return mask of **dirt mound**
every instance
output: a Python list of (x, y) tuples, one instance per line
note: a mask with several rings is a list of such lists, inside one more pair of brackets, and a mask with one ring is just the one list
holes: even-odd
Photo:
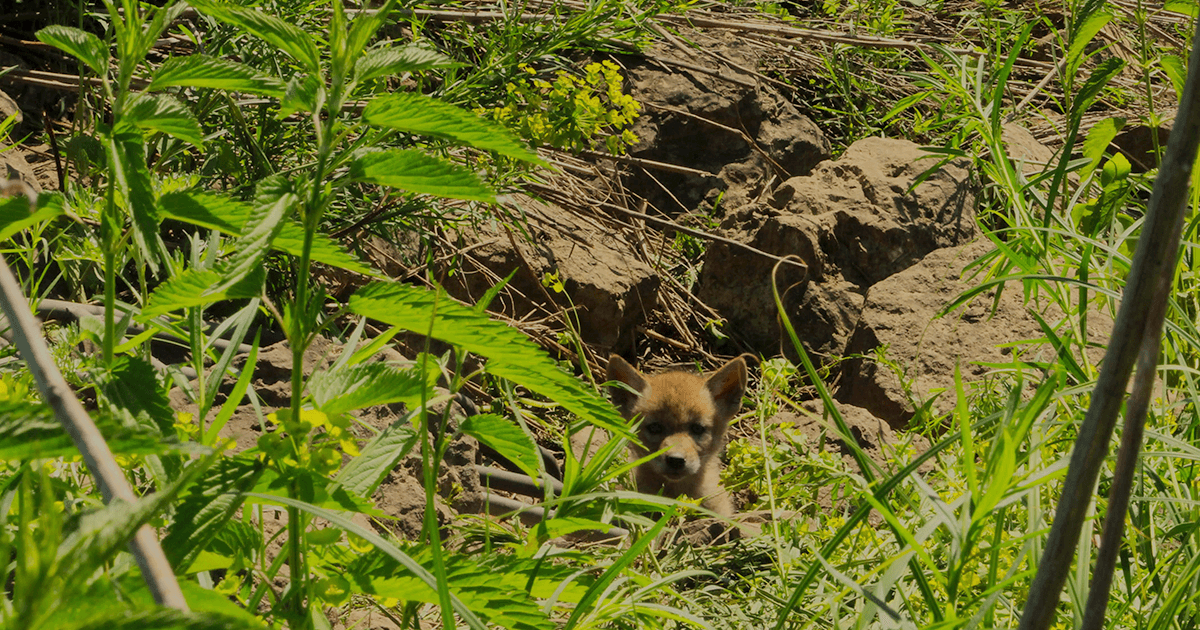
[(629, 152), (635, 157), (695, 169), (693, 173), (641, 170), (625, 180), (625, 188), (648, 200), (653, 207), (670, 215), (702, 209), (736, 208), (762, 196), (778, 182), (807, 172), (830, 155), (830, 144), (817, 126), (774, 90), (760, 82), (748, 69), (757, 67), (757, 60), (731, 34), (722, 34), (712, 46), (730, 61), (712, 70), (674, 61), (679, 53), (664, 44), (652, 49), (644, 59), (628, 60), (630, 92), (645, 108), (633, 129), (641, 141)]
[[(936, 163), (913, 142), (872, 137), (853, 144), (840, 159), (821, 163), (811, 175), (789, 179), (773, 191), (769, 204), (750, 204), (732, 213), (722, 224), (722, 232), (729, 238), (778, 256), (797, 255), (808, 264), (808, 278), (781, 277), (780, 290), (787, 290), (785, 306), (807, 351), (828, 357), (843, 355), (863, 304), (863, 297), (872, 285), (912, 265), (936, 249), (968, 242), (976, 233), (974, 218), (975, 187), (964, 165), (950, 162), (915, 184)], [(782, 341), (769, 275), (775, 261), (724, 243), (714, 243), (709, 249), (699, 281), (698, 296), (729, 320), (729, 325), (758, 352), (774, 355), (791, 344)]]

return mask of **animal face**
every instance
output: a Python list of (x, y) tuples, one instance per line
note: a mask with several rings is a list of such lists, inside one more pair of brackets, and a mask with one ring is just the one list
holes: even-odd
[(661, 453), (638, 468), (636, 475), (639, 491), (651, 493), (662, 491), (673, 496), (685, 495), (695, 498), (706, 498), (705, 504), (719, 512), (728, 513), (728, 500), (718, 483), (720, 455), (729, 421), (739, 411), (747, 380), (746, 366), (741, 358), (732, 360), (710, 377), (682, 372), (668, 372), (651, 376), (643, 375), (618, 356), (610, 357), (607, 379), (628, 385), (633, 391), (616, 386), (609, 388), (614, 402), (626, 419), (641, 418), (639, 436), (644, 447), (632, 445), (633, 452), (640, 458), (650, 453)]
[(647, 464), (653, 472), (672, 482), (697, 474), (704, 462), (716, 456), (722, 444), (728, 418), (718, 418), (715, 403), (705, 387), (703, 379), (695, 375), (678, 372), (659, 375), (647, 380), (647, 387), (633, 405), (629, 417), (642, 417), (639, 436), (645, 449), (635, 446), (635, 452), (641, 457), (649, 453), (666, 450)]

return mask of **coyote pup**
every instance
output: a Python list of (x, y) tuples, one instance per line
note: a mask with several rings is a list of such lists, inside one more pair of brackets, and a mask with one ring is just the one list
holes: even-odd
[(742, 358), (735, 358), (709, 377), (676, 371), (646, 377), (620, 357), (612, 354), (607, 367), (607, 380), (620, 382), (630, 386), (637, 394), (616, 386), (609, 388), (614, 403), (627, 420), (639, 415), (642, 419), (639, 437), (647, 450), (633, 445), (632, 449), (638, 458), (666, 449), (663, 453), (636, 469), (635, 478), (639, 491), (651, 494), (660, 492), (673, 498), (682, 495), (701, 499), (704, 507), (720, 515), (732, 516), (733, 509), (730, 497), (719, 483), (720, 455), (725, 443), (725, 434), (729, 421), (740, 409), (747, 382), (747, 367)]

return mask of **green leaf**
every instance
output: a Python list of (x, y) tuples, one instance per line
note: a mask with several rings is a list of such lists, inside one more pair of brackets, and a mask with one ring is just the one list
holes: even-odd
[(222, 459), (200, 479), (192, 485), (177, 504), (171, 526), (162, 543), (170, 564), (178, 574), (185, 574), (196, 558), (218, 534), (244, 501), (244, 493), (252, 489), (265, 469), (264, 465), (256, 460), (226, 457)]
[(1177, 95), (1183, 93), (1186, 77), (1186, 66), (1182, 58), (1177, 55), (1170, 54), (1164, 55), (1160, 58), (1160, 64), (1171, 81)]
[[(178, 191), (164, 194), (160, 200), (161, 211), (164, 216), (211, 229), (233, 236), (240, 236), (251, 210), (250, 206), (223, 196), (204, 192)], [(382, 277), (380, 273), (358, 259), (325, 235), (317, 233), (314, 237), (311, 254), (313, 261), (377, 278)], [(295, 222), (287, 221), (273, 241), (273, 247), (295, 256), (301, 256), (304, 238), (304, 228)]]
[(213, 452), (205, 458), (196, 461), (184, 468), (181, 474), (162, 490), (129, 502), (116, 498), (102, 508), (86, 514), (81, 518), (77, 529), (64, 539), (57, 549), (57, 561), (65, 570), (67, 584), (77, 584), (93, 574), (127, 544), (139, 527), (168, 508), (181, 488), (191, 482), (194, 477), (207, 469), (222, 454)]
[(1127, 121), (1121, 117), (1109, 117), (1095, 124), (1088, 132), (1082, 148), (1082, 155), (1090, 160), (1090, 164), (1081, 171), (1080, 178), (1085, 180), (1100, 163), (1105, 151)]
[(40, 193), (35, 203), (35, 209), (31, 213), (29, 200), (23, 196), (0, 199), (0, 241), (3, 241), (28, 228), (58, 216), (64, 213), (64, 199), (61, 193)]
[(281, 478), (275, 471), (267, 469), (259, 478), (252, 491), (248, 493), (250, 503), (266, 503), (278, 505), (290, 505), (287, 500), (298, 488), (302, 500), (308, 505), (319, 508), (360, 513), (370, 516), (381, 517), (385, 516), (371, 501), (326, 477), (307, 470), (299, 470), (289, 473), (289, 477)]
[(223, 291), (214, 291), (227, 277), (216, 269), (188, 269), (156, 288), (138, 320), (144, 321), (159, 315), (182, 309), (205, 305), (229, 299), (251, 298), (260, 296), (265, 276), (265, 270), (260, 266), (256, 269), (252, 269), (240, 282), (228, 287)]
[(1092, 102), (1100, 93), (1109, 82), (1113, 78), (1120, 72), (1125, 64), (1121, 59), (1115, 57), (1106, 59), (1098, 64), (1081, 87), (1072, 104), (1072, 114), (1078, 116), (1087, 110)]
[(159, 220), (149, 171), (146, 163), (144, 137), (140, 132), (121, 132), (113, 135), (107, 142), (109, 155), (109, 174), (115, 181), (132, 219), (134, 240), (151, 270), (157, 273), (159, 260), (164, 257), (162, 245), (158, 230)]
[(597, 581), (591, 585), (579, 603), (574, 608), (564, 627), (568, 630), (573, 629), (582, 616), (592, 609), (592, 604), (605, 590), (608, 585), (622, 574), (641, 554), (675, 516), (677, 507), (672, 506), (654, 526), (636, 541), (614, 562), (608, 567)]
[(175, 414), (165, 393), (158, 383), (156, 371), (149, 362), (139, 357), (123, 356), (114, 359), (109, 371), (98, 379), (100, 388), (104, 395), (103, 401), (111, 405), (113, 413), (127, 413), (142, 426), (157, 427), (162, 438), (175, 439), (174, 419)]
[(350, 176), (357, 181), (393, 187), (413, 192), (452, 198), (487, 202), (491, 203), (495, 201), (494, 193), (471, 171), (416, 150), (392, 150), (367, 153), (354, 160), (350, 167)]
[(255, 94), (271, 97), (281, 98), (284, 90), (284, 83), (276, 78), (262, 74), (249, 66), (235, 62), (199, 54), (169, 58), (154, 74), (145, 91), (151, 92), (165, 89), (169, 87), (188, 87), (217, 89)]
[(159, 202), (161, 212), (164, 216), (221, 232), (227, 235), (240, 236), (242, 227), (251, 211), (250, 206), (225, 196), (204, 192), (177, 191), (163, 194)]
[[(523, 630), (549, 629), (554, 627), (541, 608), (526, 590), (532, 583), (535, 572), (512, 571), (508, 566), (488, 566), (462, 554), (448, 554), (446, 561), (447, 585), (463, 604), (485, 621), (496, 627)], [(354, 590), (372, 594), (378, 597), (390, 597), (411, 602), (438, 603), (437, 592), (404, 566), (376, 551), (348, 562), (344, 574), (352, 582)], [(428, 552), (418, 548), (413, 558), (424, 566), (432, 565)]]
[(1087, 46), (1105, 25), (1112, 20), (1113, 15), (1107, 11), (1097, 11), (1084, 17), (1076, 27), (1073, 38), (1070, 44), (1065, 58), (1069, 67), (1078, 64), (1082, 57)]
[(190, 110), (174, 98), (166, 95), (135, 94), (130, 97), (125, 110), (122, 121), (148, 132), (161, 132), (189, 143), (199, 148), (203, 148), (203, 133), (199, 123)]
[(480, 442), (492, 448), (502, 456), (517, 465), (534, 480), (541, 479), (538, 470), (541, 459), (535, 444), (521, 427), (505, 418), (495, 414), (480, 414), (465, 419), (460, 425), (460, 432), (475, 438)]
[(243, 235), (235, 244), (235, 254), (222, 265), (222, 281), (208, 290), (215, 293), (223, 293), (239, 285), (253, 274), (262, 272), (262, 260), (271, 247), (273, 241), (282, 229), (285, 220), (299, 200), (293, 194), (283, 194), (271, 206), (254, 206), (243, 228)]
[(1163, 10), (1182, 14), (1188, 16), (1194, 20), (1200, 13), (1200, 5), (1194, 0), (1167, 0), (1163, 5)]
[(490, 373), (513, 381), (556, 402), (595, 425), (624, 436), (633, 438), (626, 423), (605, 400), (574, 377), (562, 371), (554, 361), (514, 328), (481, 315), (453, 300), (443, 293), (394, 282), (375, 282), (362, 288), (350, 298), (349, 307), (353, 312), (396, 326), (460, 346), (470, 352), (488, 358), (487, 368)]
[[(349, 533), (353, 533), (375, 546), (377, 550), (398, 562), (418, 577), (423, 583), (436, 591), (438, 584), (436, 579), (423, 567), (407, 554), (383, 538), (372, 529), (358, 525), (340, 514), (311, 505), (307, 503), (286, 497), (280, 497), (273, 500), (286, 506), (293, 507), (325, 520)], [(485, 630), (485, 626), (470, 608), (464, 605), (455, 594), (451, 592), (451, 603), (454, 610), (466, 624), (477, 630)], [(272, 497), (261, 497), (267, 499), (272, 499)]]
[[(71, 438), (46, 404), (9, 399), (0, 401), (0, 460), (14, 460), (49, 459), (76, 456), (78, 452)], [(161, 433), (143, 428), (125, 426), (108, 414), (93, 414), (93, 419), (111, 450), (118, 454), (157, 454), (175, 447), (163, 442)]]
[(288, 81), (281, 100), (278, 116), (281, 119), (298, 112), (310, 113), (321, 108), (322, 91), (323, 87), (320, 80), (317, 76), (310, 74), (299, 77), (294, 77)]
[(417, 434), (411, 425), (417, 412), (414, 411), (395, 421), (369, 442), (361, 451), (360, 455), (352, 459), (337, 473), (336, 480), (349, 491), (362, 496), (373, 496), (378, 487), (399, 461), (404, 458), (416, 443)]
[(419, 404), (422, 391), (432, 389), (433, 384), (420, 376), (419, 369), (402, 370), (382, 363), (372, 363), (328, 371), (320, 371), (313, 375), (308, 385), (308, 391), (316, 400), (318, 408), (326, 414), (333, 415), (377, 405), (402, 402), (411, 407)]
[(383, 76), (391, 76), (407, 72), (413, 72), (437, 69), (459, 67), (463, 65), (453, 61), (439, 52), (422, 46), (411, 45), (403, 47), (394, 47), (382, 48), (369, 51), (356, 61), (354, 72), (356, 81), (364, 81)]
[(205, 0), (196, 0), (189, 3), (198, 9), (224, 22), (237, 26), (274, 46), (300, 62), (307, 71), (315, 73), (319, 71), (319, 54), (313, 38), (301, 28), (281, 18), (256, 9)]
[(108, 72), (109, 52), (108, 47), (96, 36), (91, 33), (73, 27), (57, 25), (51, 25), (40, 30), (35, 34), (38, 40), (68, 53), (77, 58), (90, 68), (96, 75), (103, 76)]
[(377, 98), (369, 103), (363, 113), (364, 120), (371, 124), (416, 134), (422, 134), (454, 140), (481, 149), (491, 151), (519, 160), (542, 164), (541, 160), (512, 135), (507, 129), (498, 123), (485, 119), (451, 104), (415, 93), (400, 92)]

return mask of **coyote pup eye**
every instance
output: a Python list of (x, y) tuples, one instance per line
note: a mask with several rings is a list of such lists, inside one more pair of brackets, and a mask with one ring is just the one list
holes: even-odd
[(703, 435), (707, 429), (702, 424), (695, 423), (690, 426), (690, 430), (693, 435), (698, 437)]
[(646, 432), (650, 435), (659, 435), (663, 433), (664, 429), (663, 425), (658, 422), (651, 422), (645, 426)]

